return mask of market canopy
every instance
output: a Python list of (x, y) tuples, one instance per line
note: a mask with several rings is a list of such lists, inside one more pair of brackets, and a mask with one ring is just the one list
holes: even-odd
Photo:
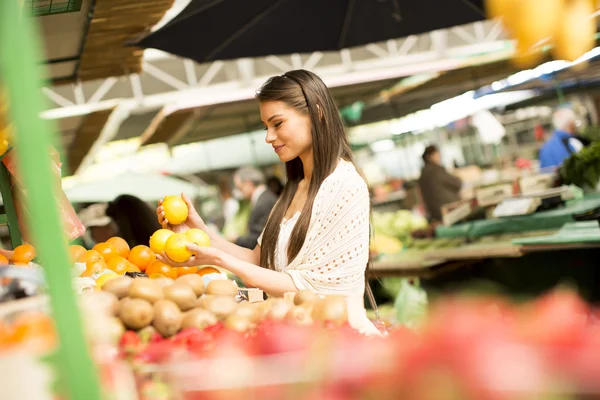
[(154, 48), (201, 62), (230, 59), (322, 51), (334, 51), (465, 24), (485, 19), (483, 0), (428, 0), (410, 1), (388, 0), (380, 1), (328, 0), (306, 0), (302, 1), (280, 0), (193, 0), (182, 12), (163, 27), (138, 40), (134, 40), (130, 43), (145, 48)]
[(171, 195), (185, 193), (191, 197), (196, 197), (200, 189), (198, 186), (177, 178), (156, 174), (149, 174), (127, 173), (116, 177), (100, 181), (89, 182), (78, 184), (70, 188), (64, 190), (67, 197), (72, 203), (81, 203), (108, 202), (114, 200), (117, 196), (125, 194), (133, 195), (145, 201), (156, 201), (167, 195)]

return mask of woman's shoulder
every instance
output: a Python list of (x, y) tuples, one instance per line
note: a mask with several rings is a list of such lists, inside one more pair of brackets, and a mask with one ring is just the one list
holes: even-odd
[(347, 193), (351, 192), (356, 195), (360, 193), (368, 196), (368, 190), (367, 185), (364, 179), (357, 170), (353, 163), (343, 160), (342, 159), (334, 171), (334, 172), (325, 179), (321, 185), (320, 192), (326, 197), (330, 198), (338, 196), (342, 196)]
[(349, 189), (368, 190), (365, 180), (358, 171), (353, 163), (342, 159), (336, 168), (336, 169), (332, 175), (336, 181), (340, 183), (344, 188)]

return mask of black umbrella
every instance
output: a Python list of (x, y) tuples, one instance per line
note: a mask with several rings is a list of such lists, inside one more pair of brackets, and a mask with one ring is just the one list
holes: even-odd
[(332, 51), (426, 32), (485, 19), (483, 0), (192, 0), (190, 4), (176, 17), (162, 28), (130, 43), (145, 48), (154, 48), (201, 62), (228, 59), (320, 51)]

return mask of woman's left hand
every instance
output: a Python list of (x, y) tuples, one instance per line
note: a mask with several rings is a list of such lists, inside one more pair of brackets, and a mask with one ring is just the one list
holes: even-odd
[(164, 263), (173, 267), (197, 266), (202, 265), (216, 265), (221, 266), (223, 257), (222, 251), (213, 247), (201, 247), (195, 244), (188, 244), (187, 247), (193, 254), (187, 262), (180, 263), (172, 261), (165, 253), (157, 254), (157, 258)]

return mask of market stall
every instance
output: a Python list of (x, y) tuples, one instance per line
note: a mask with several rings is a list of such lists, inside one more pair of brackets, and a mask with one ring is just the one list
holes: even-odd
[[(23, 300), (9, 287), (12, 298), (0, 304), (0, 375), (8, 381), (0, 385), (0, 398), (31, 399), (124, 399), (161, 400), (233, 398), (292, 399), (425, 398), (506, 399), (525, 398), (573, 398), (600, 393), (599, 376), (600, 311), (570, 291), (553, 291), (523, 307), (498, 297), (465, 300), (449, 297), (432, 306), (427, 317), (413, 326), (388, 328), (378, 320), (370, 332), (352, 328), (366, 319), (361, 306), (353, 310), (347, 297), (329, 293), (319, 296), (313, 290), (300, 290), (266, 298), (260, 289), (241, 287), (216, 265), (169, 266), (159, 260), (165, 257), (176, 263), (194, 262), (189, 245), (206, 250), (212, 245), (208, 234), (200, 229), (158, 229), (145, 244), (131, 248), (121, 237), (112, 237), (89, 250), (67, 243), (81, 233), (64, 202), (51, 152), (53, 130), (39, 115), (42, 109), (36, 38), (30, 19), (24, 18), (16, 0), (0, 4), (0, 77), (8, 92), (9, 115), (17, 133), (6, 173), (10, 172), (11, 186), (0, 176), (7, 217), (15, 245), (25, 239), (0, 265), (0, 288), (13, 285), (31, 298)], [(412, 277), (426, 271), (460, 274), (484, 260), (522, 260), (523, 269), (531, 263), (530, 255), (545, 254), (547, 264), (539, 264), (549, 275), (548, 259), (574, 267), (591, 254), (540, 251), (554, 249), (595, 250), (600, 238), (597, 222), (573, 222), (574, 214), (582, 216), (600, 205), (599, 197), (589, 196), (566, 204), (563, 208), (521, 217), (463, 223), (454, 227), (439, 227), (437, 239), (412, 239), (414, 233), (432, 231), (423, 217), (406, 210), (374, 215), (375, 237), (372, 250), (381, 256), (373, 271), (409, 271)], [(185, 198), (175, 195), (162, 197), (163, 215), (170, 227), (184, 228), (190, 212)], [(591, 270), (581, 268), (579, 279), (598, 287)], [(427, 288), (436, 287), (434, 272), (420, 281)], [(20, 190), (16, 209), (11, 211), (11, 197)], [(21, 222), (17, 210), (21, 206), (26, 211)], [(523, 283), (516, 274), (508, 278)], [(593, 292), (583, 294), (596, 301)]]

